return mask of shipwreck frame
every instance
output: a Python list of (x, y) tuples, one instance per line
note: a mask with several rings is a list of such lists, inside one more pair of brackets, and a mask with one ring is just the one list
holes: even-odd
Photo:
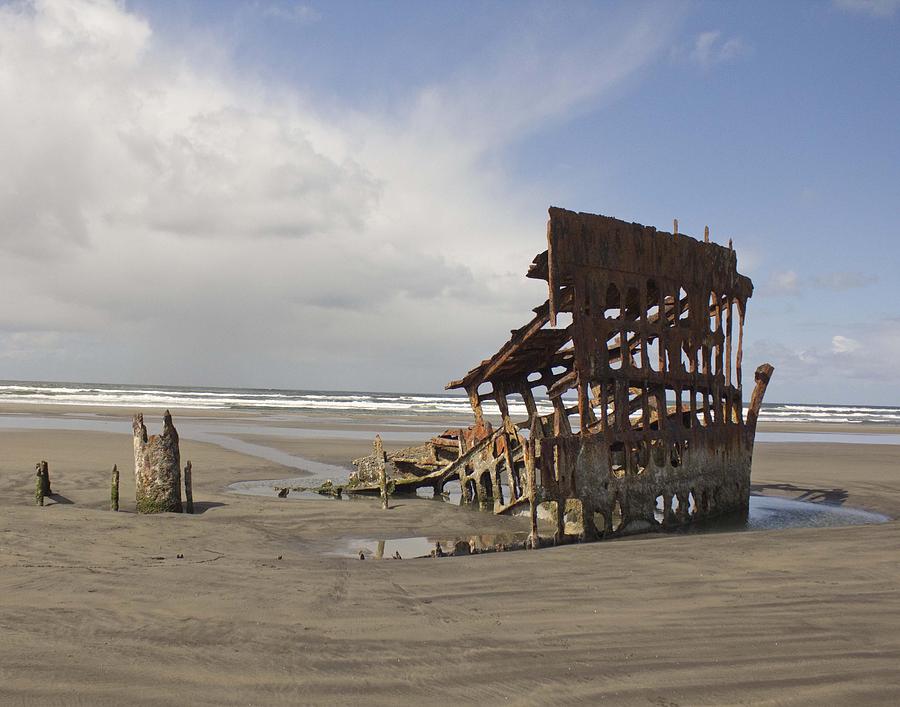
[[(458, 482), (464, 501), (492, 505), (495, 513), (530, 513), (533, 543), (537, 543), (538, 507), (549, 503), (557, 542), (670, 528), (713, 515), (748, 512), (753, 444), (760, 406), (773, 369), (768, 363), (758, 367), (746, 417), (743, 405), (743, 335), (747, 305), (754, 289), (750, 279), (738, 273), (735, 250), (710, 242), (707, 228), (703, 242), (679, 233), (676, 221), (673, 234), (608, 217), (550, 207), (546, 250), (534, 257), (526, 277), (547, 281), (548, 298), (495, 354), (446, 387), (466, 390), (475, 420), (470, 427), (447, 431), (421, 446), (386, 454), (378, 444), (374, 454), (358, 460), (347, 491), (372, 492), (385, 467), (397, 493), (430, 486), (439, 495), (449, 482)], [(485, 418), (483, 404), (495, 402), (502, 422), (496, 430)], [(527, 419), (514, 421), (510, 413), (511, 399), (525, 408)], [(537, 399), (541, 392), (553, 410), (541, 413)]]

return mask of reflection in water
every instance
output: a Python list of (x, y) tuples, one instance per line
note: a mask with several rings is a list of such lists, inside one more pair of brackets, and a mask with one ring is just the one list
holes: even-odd
[[(751, 496), (749, 513), (745, 516), (741, 515), (723, 516), (684, 526), (674, 531), (678, 533), (703, 533), (753, 531), (809, 527), (834, 527), (882, 523), (890, 520), (887, 516), (862, 510), (774, 497)], [(522, 548), (528, 533), (506, 533), (502, 534), (452, 536), (424, 536), (389, 539), (356, 539), (344, 542), (337, 552), (343, 556), (358, 556), (361, 552), (365, 557), (374, 559), (391, 558), (398, 552), (402, 558), (431, 557), (439, 544), (444, 554), (452, 554), (460, 543), (468, 544), (469, 549), (455, 554), (467, 554)]]
[[(356, 539), (348, 541), (337, 551), (338, 555), (358, 557), (361, 553), (366, 559), (408, 559), (433, 556), (437, 551), (439, 555), (466, 554), (464, 555), (522, 549), (528, 533), (501, 533), (491, 534), (456, 536), (445, 535), (437, 536), (424, 536), (378, 540), (374, 539)], [(462, 549), (461, 543), (467, 547)]]
[(802, 527), (831, 527), (880, 523), (890, 520), (887, 516), (858, 509), (772, 497), (758, 496), (750, 496), (750, 513), (742, 529), (751, 530), (767, 530)]
[[(889, 520), (886, 515), (820, 502), (816, 503), (773, 496), (751, 495), (747, 517), (736, 515), (716, 517), (680, 528), (675, 532), (713, 532), (720, 531), (781, 529), (797, 527), (827, 527), (879, 523)], [(305, 477), (271, 480), (257, 480), (234, 482), (227, 489), (238, 494), (272, 497), (277, 495), (276, 489), (302, 485), (308, 486), (318, 480)], [(477, 508), (477, 504), (465, 504), (459, 492), (435, 496), (428, 492), (419, 494), (419, 497), (461, 506)], [(288, 498), (299, 499), (324, 498), (313, 492), (292, 492)], [(340, 500), (362, 500), (376, 498), (346, 494)], [(398, 494), (395, 498), (410, 498)], [(661, 514), (661, 507), (656, 511)]]
[[(738, 515), (720, 516), (679, 528), (676, 532), (703, 532), (782, 529), (796, 527), (826, 527), (878, 523), (890, 520), (886, 516), (872, 512), (819, 502), (815, 503), (772, 496), (751, 495), (747, 518)], [(275, 496), (277, 488), (304, 485), (308, 486), (319, 480), (302, 477), (270, 480), (241, 481), (230, 484), (229, 490), (236, 493), (259, 496)], [(419, 497), (461, 506), (477, 508), (477, 504), (465, 504), (459, 492), (435, 496), (428, 490), (420, 489)], [(292, 492), (288, 497), (295, 499), (324, 498), (320, 495), (312, 492)], [(375, 498), (345, 494), (340, 500)], [(657, 507), (657, 516), (661, 519), (662, 509)], [(391, 498), (410, 498), (399, 495)], [(695, 507), (692, 499), (691, 512)]]

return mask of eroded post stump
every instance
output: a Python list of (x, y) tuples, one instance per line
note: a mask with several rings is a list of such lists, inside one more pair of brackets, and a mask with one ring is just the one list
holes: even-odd
[(150, 514), (164, 512), (182, 513), (179, 438), (168, 409), (163, 417), (163, 430), (161, 434), (148, 436), (142, 414), (134, 415), (133, 422), (135, 473), (136, 501), (136, 509), (138, 513)]
[(36, 505), (43, 506), (44, 504), (44, 485), (40, 469), (40, 465), (38, 465), (38, 470), (35, 476), (35, 501)]
[(36, 464), (36, 469), (38, 474), (42, 480), (42, 492), (44, 496), (48, 496), (52, 495), (49, 473), (49, 466), (48, 462), (42, 460)]
[(192, 464), (190, 460), (188, 460), (184, 469), (184, 483), (185, 497), (186, 513), (190, 514), (194, 514), (194, 509), (192, 491)]
[(115, 464), (112, 469), (110, 493), (110, 511), (119, 511), (119, 480), (120, 482), (119, 472)]

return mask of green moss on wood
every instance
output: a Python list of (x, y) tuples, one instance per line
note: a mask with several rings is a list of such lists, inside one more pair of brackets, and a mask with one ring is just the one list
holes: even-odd
[(137, 512), (143, 514), (153, 514), (167, 512), (180, 512), (181, 509), (171, 507), (172, 505), (165, 502), (154, 499), (146, 498), (137, 499), (136, 506)]

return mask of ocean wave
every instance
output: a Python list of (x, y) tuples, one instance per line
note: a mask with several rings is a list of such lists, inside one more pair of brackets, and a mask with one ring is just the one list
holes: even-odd
[[(468, 417), (471, 413), (468, 399), (462, 395), (443, 394), (349, 391), (297, 391), (272, 389), (202, 388), (64, 383), (34, 383), (10, 381), (0, 383), (0, 403), (16, 403), (78, 405), (105, 407), (158, 407), (218, 410), (235, 409), (292, 411), (369, 412), (424, 414), (457, 414)], [(900, 408), (887, 406), (765, 403), (760, 414), (760, 421), (775, 422), (883, 423), (892, 424), (900, 423)], [(509, 409), (514, 418), (523, 419), (527, 418), (527, 408), (518, 396), (509, 396)], [(541, 415), (552, 412), (552, 407), (546, 399), (538, 398), (536, 402)], [(499, 409), (495, 403), (486, 401), (482, 406), (488, 415), (499, 415)], [(566, 400), (566, 405), (573, 405), (575, 400)]]

